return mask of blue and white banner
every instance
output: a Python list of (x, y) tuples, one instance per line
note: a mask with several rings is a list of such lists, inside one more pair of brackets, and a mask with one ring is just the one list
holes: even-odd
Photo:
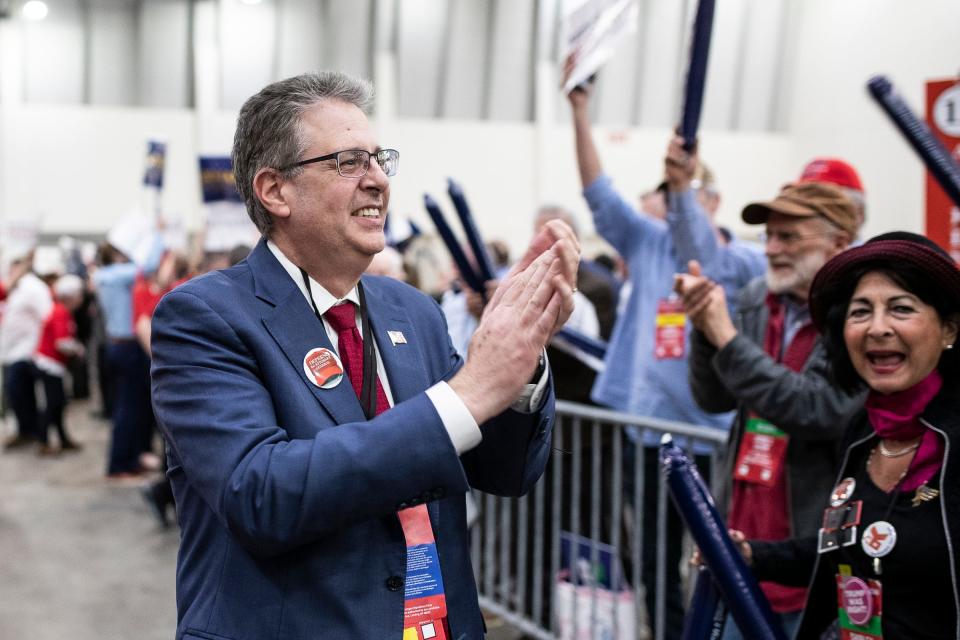
[(166, 142), (156, 139), (149, 139), (147, 142), (147, 152), (145, 162), (145, 167), (143, 181), (144, 186), (162, 190), (163, 186), (166, 149)]
[(203, 208), (206, 220), (204, 239), (204, 250), (208, 252), (226, 252), (238, 246), (253, 247), (259, 238), (259, 233), (248, 216), (245, 205), (235, 183), (231, 158), (227, 156), (199, 156), (199, 163)]

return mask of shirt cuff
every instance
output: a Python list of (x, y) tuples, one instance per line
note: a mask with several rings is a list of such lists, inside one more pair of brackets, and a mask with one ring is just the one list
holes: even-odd
[(543, 399), (548, 387), (549, 373), (549, 363), (545, 349), (542, 355), (544, 361), (544, 366), (539, 379), (534, 383), (527, 384), (516, 400), (512, 403), (511, 408), (515, 411), (521, 413), (529, 414), (533, 413), (539, 409), (542, 403)]
[(433, 404), (459, 456), (477, 446), (482, 441), (482, 435), (480, 429), (469, 410), (460, 398), (446, 382), (440, 382), (426, 390), (426, 394)]

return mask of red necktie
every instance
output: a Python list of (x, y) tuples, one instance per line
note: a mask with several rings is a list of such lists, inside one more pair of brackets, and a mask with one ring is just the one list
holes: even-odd
[[(324, 316), (338, 336), (338, 353), (358, 399), (362, 397), (363, 373), (363, 340), (357, 327), (355, 309), (353, 303), (345, 303), (329, 308)], [(404, 638), (415, 636), (418, 640), (433, 638), (437, 640), (446, 640), (449, 636), (445, 597), (441, 594), (430, 603), (434, 611), (425, 615), (415, 613), (425, 607), (421, 601), (405, 599)], [(421, 504), (398, 512), (399, 517), (408, 545), (435, 541), (426, 504)], [(378, 375), (376, 382), (377, 403), (376, 408), (377, 416), (390, 407)]]
[[(361, 398), (363, 381), (363, 341), (356, 323), (355, 308), (352, 303), (344, 303), (332, 307), (323, 315), (338, 335), (338, 346), (337, 350), (351, 384), (358, 398)], [(390, 407), (381, 383), (378, 376), (376, 383), (376, 414), (379, 415)]]

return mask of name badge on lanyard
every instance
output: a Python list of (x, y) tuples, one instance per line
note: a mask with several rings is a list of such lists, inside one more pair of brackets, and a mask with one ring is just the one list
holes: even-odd
[(685, 352), (686, 318), (682, 301), (676, 297), (660, 299), (657, 306), (655, 337), (655, 358), (660, 359), (683, 359)]
[(850, 575), (849, 565), (840, 565), (841, 572), (836, 577), (838, 608), (838, 618), (841, 640), (882, 640), (882, 586), (880, 581), (871, 579), (866, 580)]
[(739, 449), (734, 472), (734, 479), (770, 487), (775, 485), (783, 467), (786, 455), (789, 437), (786, 433), (765, 420), (755, 416), (747, 419), (746, 428)]
[(437, 548), (427, 507), (422, 505), (398, 511), (407, 546), (407, 567), (405, 584), (403, 640), (448, 640), (447, 626), (447, 612), (444, 589)]

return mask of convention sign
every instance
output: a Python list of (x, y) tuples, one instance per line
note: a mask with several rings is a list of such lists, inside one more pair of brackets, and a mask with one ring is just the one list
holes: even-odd
[[(954, 79), (930, 81), (926, 83), (926, 120), (933, 134), (944, 146), (956, 162), (960, 163), (960, 80)], [(960, 207), (953, 203), (928, 170), (925, 179), (925, 209), (926, 235), (949, 252), (955, 260), (960, 260)]]
[(205, 218), (204, 250), (210, 252), (226, 252), (239, 245), (253, 246), (260, 235), (249, 218), (241, 196), (237, 190), (230, 156), (200, 156), (199, 161), (203, 207)]

